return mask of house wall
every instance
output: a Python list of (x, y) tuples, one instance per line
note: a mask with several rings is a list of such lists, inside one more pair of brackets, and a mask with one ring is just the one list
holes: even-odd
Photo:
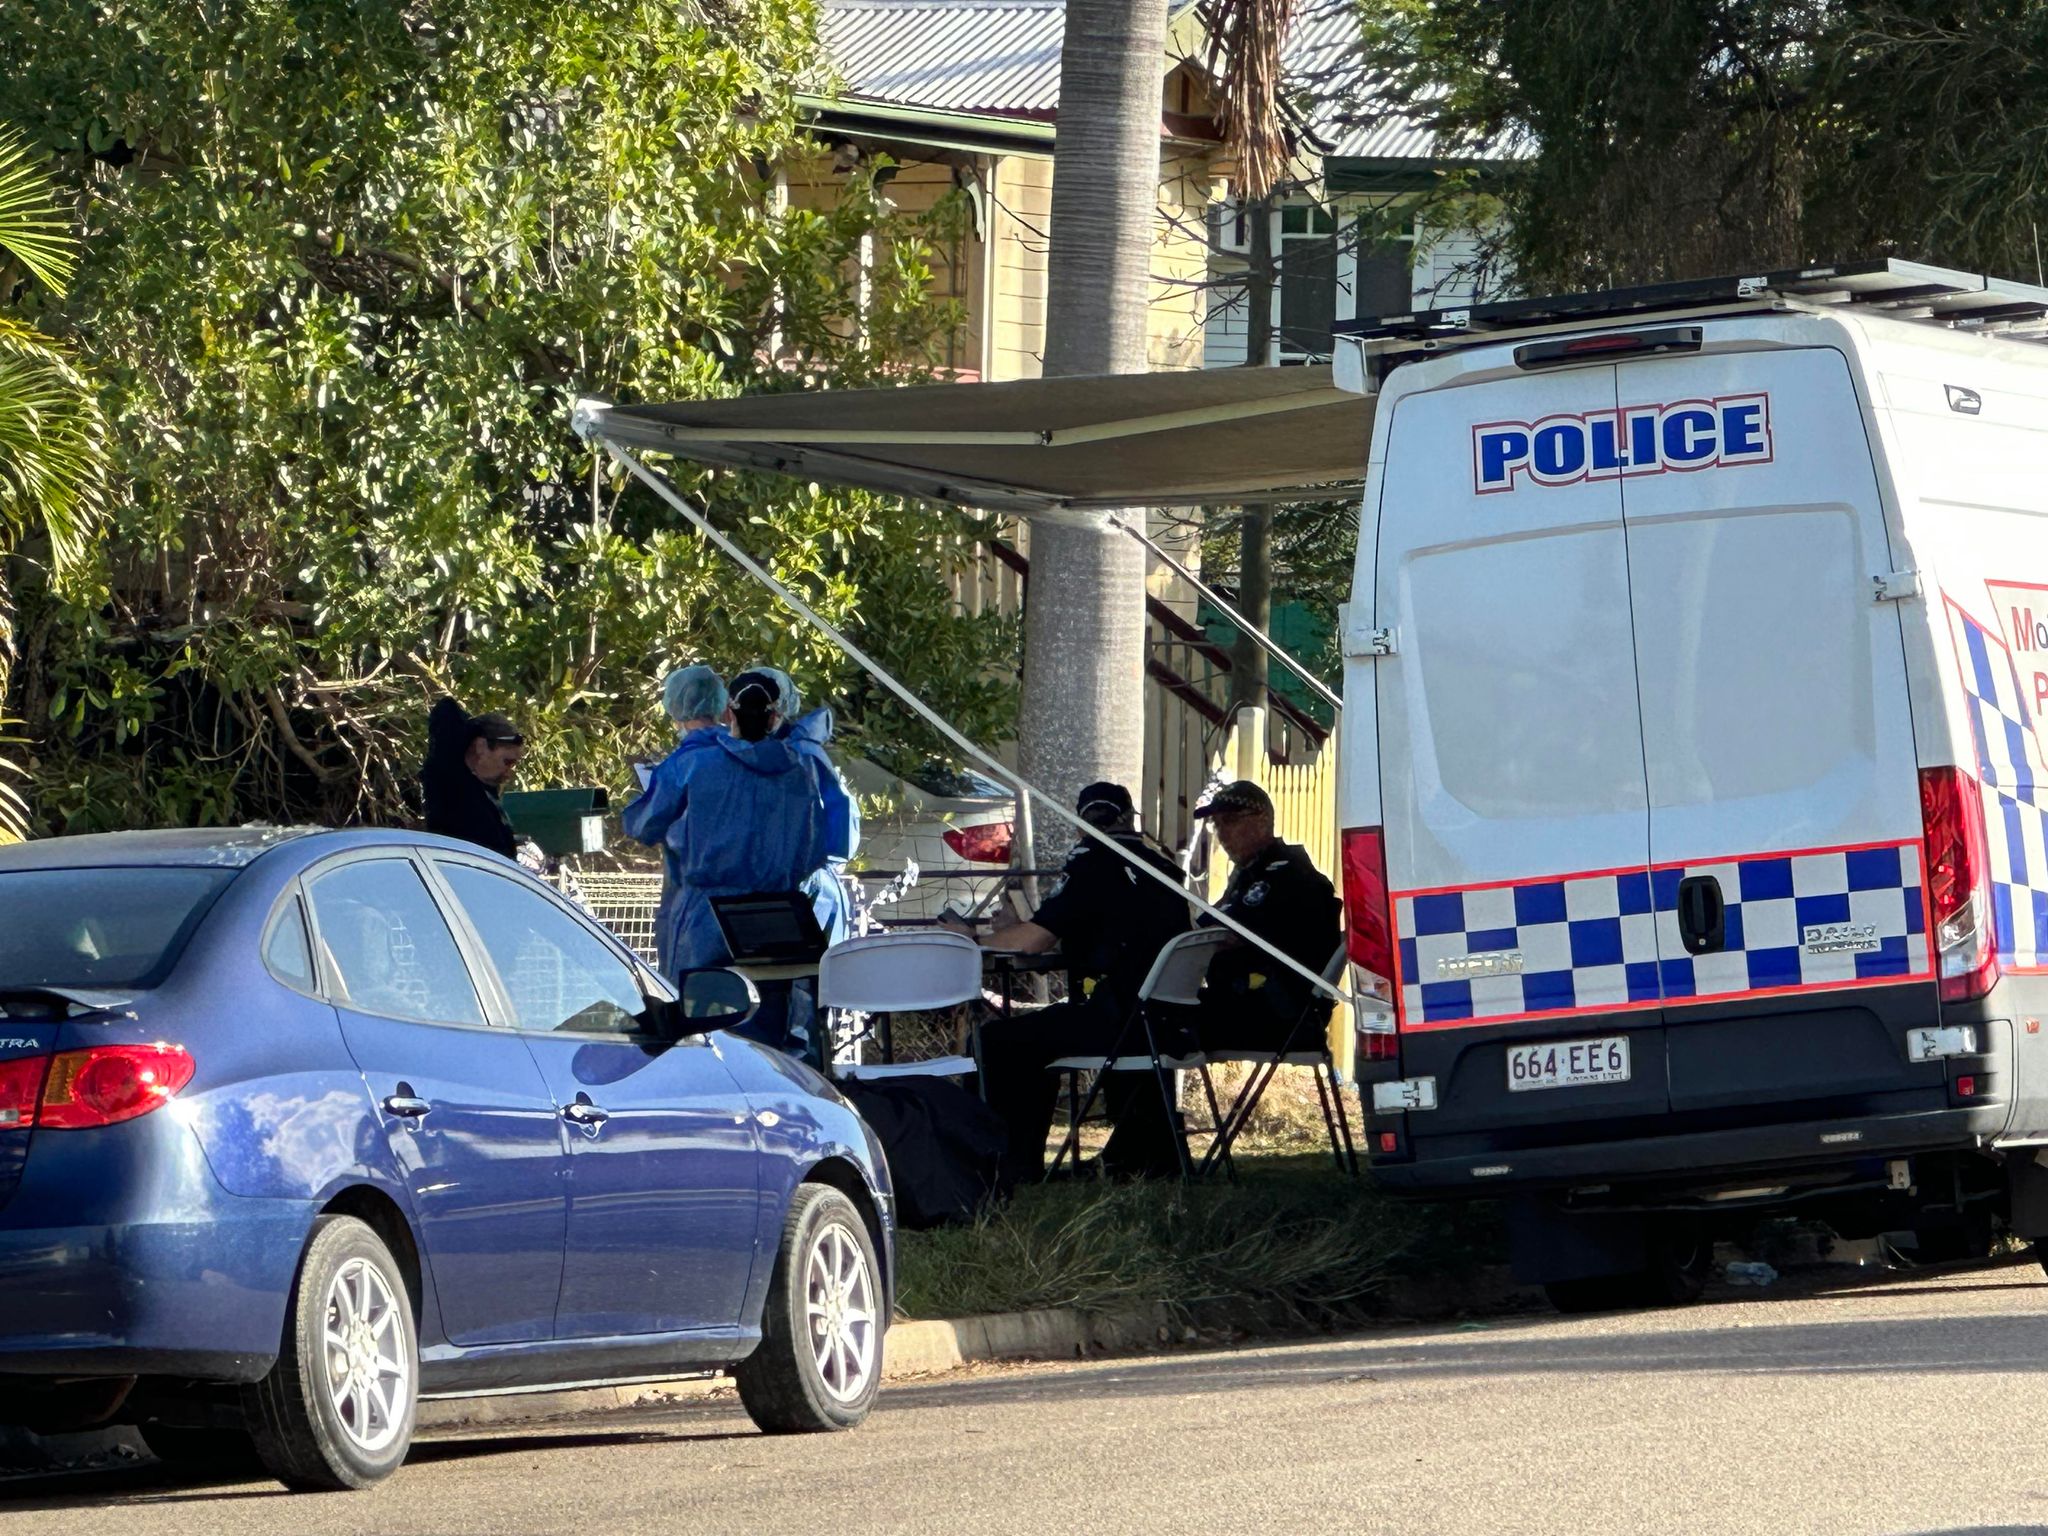
[(1050, 160), (1008, 156), (994, 163), (995, 211), (991, 221), (995, 249), (994, 346), (990, 376), (993, 381), (1040, 377), (1045, 337), (1048, 243), (1050, 225), (1052, 168)]
[[(1510, 286), (1503, 274), (1490, 274), (1482, 284), (1465, 268), (1480, 249), (1480, 232), (1472, 229), (1434, 230), (1415, 226), (1410, 302), (1418, 309), (1503, 298)], [(1218, 251), (1209, 257), (1210, 288), (1206, 305), (1204, 367), (1241, 367), (1247, 360), (1248, 302), (1243, 285), (1227, 281), (1246, 270), (1243, 256)], [(1347, 253), (1339, 256), (1336, 311), (1338, 320), (1355, 319), (1359, 311), (1355, 258)], [(1329, 204), (1343, 228), (1361, 211), (1386, 207), (1395, 194), (1364, 193), (1334, 200)], [(1277, 289), (1275, 323), (1279, 321)]]
[(1210, 155), (1172, 154), (1163, 155), (1152, 265), (1153, 277), (1148, 317), (1148, 362), (1153, 369), (1190, 369), (1203, 367), (1208, 275), (1207, 210), (1216, 193)]

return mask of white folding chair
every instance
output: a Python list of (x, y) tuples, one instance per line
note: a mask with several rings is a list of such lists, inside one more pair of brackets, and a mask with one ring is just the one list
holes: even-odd
[(976, 1070), (973, 1058), (958, 1055), (898, 1066), (893, 1059), (893, 1042), (886, 1021), (891, 1012), (946, 1008), (981, 997), (982, 949), (969, 937), (940, 929), (892, 931), (848, 939), (826, 950), (819, 967), (818, 1006), (882, 1016), (883, 1071), (865, 1072), (862, 1064), (836, 1064), (841, 1076), (954, 1075)]
[[(1313, 1075), (1332, 1152), (1340, 1171), (1356, 1176), (1358, 1161), (1328, 1041), (1326, 995), (1317, 991), (1308, 999), (1279, 1051), (1218, 1051), (1207, 1056), (1210, 1063), (1250, 1063), (1253, 1070), (1241, 1086), (1204, 1159), (1201, 1172), (1220, 1157), (1228, 1168), (1231, 1149), (1281, 1066), (1306, 1067)], [(1341, 942), (1321, 974), (1334, 985), (1342, 980), (1348, 961), (1347, 947)]]
[[(1078, 1165), (1080, 1127), (1100, 1094), (1108, 1072), (1149, 1071), (1155, 1075), (1169, 1123), (1175, 1120), (1178, 1108), (1169, 1073), (1190, 1069), (1198, 1073), (1209, 1103), (1212, 1125), (1219, 1135), (1224, 1125), (1202, 1053), (1162, 1055), (1150, 1010), (1155, 1005), (1191, 1007), (1198, 1003), (1203, 979), (1214, 955), (1236, 937), (1221, 928), (1199, 928), (1180, 934), (1162, 947), (1140, 987), (1136, 1003), (1105, 1056), (1069, 1056), (1053, 1061), (1048, 1069), (1068, 1074), (1069, 1128), (1048, 1173), (1057, 1172), (1070, 1153)], [(1184, 1129), (1175, 1130), (1176, 1153), (1184, 1179), (1194, 1174)], [(1142, 1055), (1123, 1051), (1134, 1021), (1141, 1026), (1145, 1048)], [(1084, 1100), (1079, 1094), (1079, 1076), (1086, 1071), (1096, 1074)], [(1224, 1154), (1226, 1170), (1230, 1169), (1227, 1147)]]

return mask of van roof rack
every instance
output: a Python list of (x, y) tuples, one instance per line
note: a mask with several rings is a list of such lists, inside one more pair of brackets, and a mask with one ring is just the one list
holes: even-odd
[(1805, 267), (1749, 276), (1723, 276), (1605, 291), (1437, 308), (1337, 323), (1333, 334), (1371, 340), (1424, 342), (1485, 337), (1490, 334), (1716, 309), (1763, 307), (1788, 299), (1804, 306), (1852, 305), (1880, 311), (1892, 317), (2034, 341), (2048, 341), (2048, 289), (1893, 258), (1856, 263)]

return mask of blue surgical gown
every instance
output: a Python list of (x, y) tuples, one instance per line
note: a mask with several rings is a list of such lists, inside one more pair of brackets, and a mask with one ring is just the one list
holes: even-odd
[(622, 813), (625, 832), (640, 842), (663, 847), (668, 887), (657, 915), (656, 942), (661, 970), (672, 979), (687, 970), (726, 963), (731, 956), (710, 909), (710, 897), (795, 890), (826, 860), (823, 818), (816, 768), (789, 743), (773, 738), (750, 743), (714, 727), (689, 732), (650, 777), (649, 788)]
[(851, 913), (841, 877), (844, 865), (858, 850), (860, 827), (859, 806), (824, 746), (833, 736), (834, 722), (830, 707), (819, 707), (783, 728), (781, 734), (814, 769), (819, 790), (823, 832), (824, 864), (807, 878), (802, 888), (811, 895), (819, 924), (831, 943), (839, 943), (850, 935)]

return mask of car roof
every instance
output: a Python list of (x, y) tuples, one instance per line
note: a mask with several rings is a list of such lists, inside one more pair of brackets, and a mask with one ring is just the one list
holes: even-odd
[(139, 866), (244, 868), (265, 853), (282, 846), (317, 840), (324, 846), (343, 847), (380, 845), (442, 844), (445, 840), (396, 829), (335, 830), (308, 826), (289, 827), (254, 825), (232, 828), (144, 830), (57, 837), (0, 847), (0, 873), (27, 870)]

